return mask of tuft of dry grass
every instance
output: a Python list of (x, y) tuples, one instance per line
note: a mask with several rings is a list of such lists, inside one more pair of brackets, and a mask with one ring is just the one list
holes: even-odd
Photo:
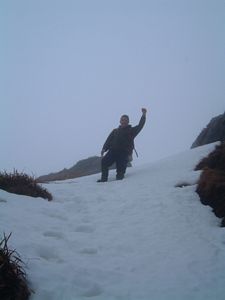
[(205, 168), (216, 169), (221, 170), (225, 172), (225, 142), (220, 143), (222, 144), (216, 146), (215, 150), (211, 152), (208, 156), (204, 158), (196, 165), (195, 170), (202, 170)]
[(0, 300), (28, 300), (31, 294), (31, 290), (29, 289), (26, 277), (26, 274), (23, 268), (23, 263), (18, 253), (14, 250), (9, 249), (7, 244), (11, 234), (7, 238), (4, 233), (4, 238), (0, 242)]
[(214, 212), (217, 217), (221, 218), (225, 217), (225, 172), (219, 170), (213, 169), (204, 169), (200, 177), (196, 191), (199, 194), (201, 201), (204, 205), (208, 205), (212, 207)]
[(222, 218), (221, 225), (223, 227), (225, 227), (225, 142), (222, 142), (221, 145), (217, 146), (215, 150), (206, 157), (202, 159), (196, 167), (196, 170), (202, 169), (201, 175), (199, 179), (196, 191), (199, 196), (201, 201), (204, 205), (208, 205), (212, 207), (213, 211), (217, 217)]
[(20, 173), (16, 170), (15, 169), (13, 173), (1, 172), (0, 173), (0, 189), (2, 189), (8, 192), (17, 194), (21, 195), (25, 195), (35, 197), (41, 197), (48, 200), (49, 201), (53, 199), (52, 195), (45, 189), (40, 185), (38, 184), (34, 178), (24, 173)]

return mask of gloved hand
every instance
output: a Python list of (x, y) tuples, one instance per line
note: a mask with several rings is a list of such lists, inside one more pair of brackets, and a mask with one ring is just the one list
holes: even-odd
[(145, 114), (146, 116), (147, 110), (146, 108), (142, 108), (142, 112), (144, 116)]

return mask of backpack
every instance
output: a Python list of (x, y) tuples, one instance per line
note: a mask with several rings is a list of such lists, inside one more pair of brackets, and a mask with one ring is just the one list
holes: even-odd
[(134, 144), (133, 147), (132, 151), (128, 156), (128, 162), (132, 162), (133, 160), (133, 150), (134, 150), (137, 157), (138, 157), (138, 154), (136, 150)]

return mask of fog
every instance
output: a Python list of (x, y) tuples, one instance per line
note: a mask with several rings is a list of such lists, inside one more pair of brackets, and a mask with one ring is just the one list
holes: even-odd
[(38, 176), (70, 167), (79, 160), (95, 155), (100, 155), (101, 148), (111, 130), (119, 125), (119, 119), (122, 114), (129, 114), (131, 125), (137, 125), (141, 116), (141, 108), (146, 107), (148, 111), (146, 125), (134, 142), (139, 155), (132, 164), (136, 165), (157, 160), (189, 148), (199, 133), (213, 117), (223, 113), (225, 109), (225, 71), (224, 64), (225, 42), (225, 2), (221, 0), (173, 0), (169, 1), (149, 0), (115, 0), (111, 1), (45, 0), (34, 1), (24, 0), (1, 0), (0, 5), (0, 36), (1, 40), (0, 53), (0, 123), (1, 148), (0, 163), (0, 170), (12, 171), (14, 169)]

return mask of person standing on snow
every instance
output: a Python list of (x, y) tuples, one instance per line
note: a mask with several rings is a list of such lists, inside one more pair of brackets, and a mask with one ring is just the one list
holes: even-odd
[[(116, 179), (121, 181), (124, 177), (129, 159), (130, 154), (131, 155), (134, 148), (134, 139), (142, 129), (145, 123), (147, 110), (144, 108), (142, 108), (142, 115), (138, 125), (133, 127), (129, 123), (129, 117), (126, 115), (122, 115), (120, 119), (120, 126), (112, 131), (106, 140), (103, 146), (101, 153), (102, 160), (101, 163), (101, 172), (102, 170), (101, 178), (96, 182), (106, 182), (108, 179), (109, 167), (114, 163), (116, 163), (116, 173), (117, 171)], [(105, 156), (104, 155), (105, 152), (107, 152)]]

